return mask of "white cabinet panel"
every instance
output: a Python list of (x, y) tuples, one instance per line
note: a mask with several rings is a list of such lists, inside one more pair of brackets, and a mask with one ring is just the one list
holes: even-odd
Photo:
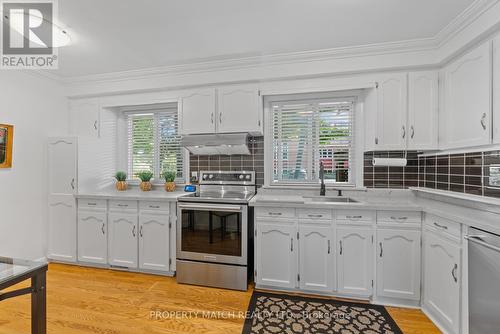
[(493, 142), (499, 145), (500, 141), (500, 35), (493, 39)]
[(489, 41), (476, 48), (444, 68), (444, 108), (440, 122), (441, 137), (442, 141), (441, 148), (459, 148), (490, 144), (491, 140), (491, 49)]
[(76, 194), (77, 160), (77, 139), (74, 137), (51, 137), (48, 142), (49, 168), (49, 194)]
[(47, 256), (49, 259), (68, 262), (76, 262), (76, 252), (77, 242), (76, 238), (77, 234), (76, 227), (76, 202), (72, 194), (68, 195), (49, 195), (49, 225), (48, 248), (48, 252)]
[(421, 232), (416, 230), (382, 229), (377, 230), (377, 296), (416, 300), (420, 300), (420, 267), (421, 263), (420, 258)]
[(406, 148), (407, 127), (407, 73), (402, 74), (394, 74), (380, 81), (377, 90), (378, 98), (376, 150), (395, 150)]
[(181, 135), (194, 134), (208, 134), (216, 132), (216, 100), (215, 89), (206, 89), (195, 91), (189, 93), (181, 99), (181, 111), (180, 118), (181, 122), (180, 133)]
[(169, 265), (170, 253), (169, 249), (170, 245), (169, 220), (170, 219), (169, 215), (153, 214), (147, 214), (141, 213), (139, 217), (139, 268), (144, 269), (162, 271), (169, 271)]
[(107, 264), (107, 217), (105, 212), (89, 211), (79, 210), (78, 217), (78, 260), (83, 262), (103, 264)]
[(363, 296), (369, 296), (372, 294), (373, 264), (373, 233), (371, 228), (341, 227), (337, 227), (337, 271), (338, 277), (337, 281), (338, 287), (338, 292), (343, 294)]
[(93, 101), (77, 101), (72, 103), (71, 107), (72, 129), (72, 133), (77, 136), (82, 137), (91, 137), (98, 138), (100, 134), (100, 108), (99, 104)]
[(137, 214), (121, 213), (109, 213), (108, 217), (109, 231), (109, 241), (108, 245), (109, 263), (111, 265), (134, 268), (137, 268), (138, 264), (138, 237)]
[(413, 72), (409, 73), (409, 81), (408, 85), (409, 89), (408, 130), (408, 148), (412, 150), (428, 150), (437, 149), (438, 129), (438, 73), (435, 71), (424, 71), (420, 72)]
[(218, 98), (217, 102), (218, 108), (218, 133), (249, 132), (256, 134), (262, 133), (262, 113), (261, 100), (258, 89), (254, 86), (231, 86), (229, 87), (222, 87), (218, 89)]
[(262, 222), (257, 222), (256, 251), (256, 260), (257, 284), (276, 287), (295, 288), (297, 280), (297, 249), (298, 247), (296, 238), (297, 230), (296, 225), (288, 224), (281, 224)]
[(335, 263), (334, 256), (334, 229), (330, 226), (308, 224), (299, 226), (299, 258), (300, 288), (305, 290), (318, 291), (334, 291), (334, 267)]
[(452, 333), (459, 333), (460, 323), (460, 308), (461, 262), (460, 249), (459, 245), (452, 242), (434, 232), (425, 230), (424, 245), (424, 307), (441, 326)]

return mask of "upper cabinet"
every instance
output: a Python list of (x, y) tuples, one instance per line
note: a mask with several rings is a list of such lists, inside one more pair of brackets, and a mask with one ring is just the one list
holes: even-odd
[(433, 150), (437, 148), (438, 142), (438, 73), (435, 71), (424, 71), (420, 72), (410, 72), (408, 78), (408, 90), (409, 94), (408, 105), (408, 120), (407, 147), (411, 150)]
[(377, 133), (375, 139), (376, 148), (379, 150), (398, 150), (406, 147), (407, 123), (407, 73), (395, 74), (387, 77), (379, 81), (377, 91), (378, 97), (377, 120)]
[(493, 141), (496, 145), (500, 143), (500, 34), (493, 41)]
[(71, 122), (72, 134), (81, 137), (91, 137), (98, 138), (100, 134), (100, 107), (98, 103), (94, 101), (73, 101), (70, 106), (71, 112)]
[(442, 149), (459, 148), (491, 144), (492, 111), (491, 98), (491, 43), (487, 42), (469, 52), (445, 67), (443, 71), (444, 91), (443, 111), (440, 120), (440, 145)]
[(263, 114), (261, 99), (259, 92), (256, 86), (251, 85), (230, 86), (210, 89), (203, 89), (186, 93), (181, 99), (180, 110), (181, 127), (180, 132), (183, 135), (194, 134), (206, 134), (247, 132), (253, 134), (262, 134), (263, 124), (262, 120)]

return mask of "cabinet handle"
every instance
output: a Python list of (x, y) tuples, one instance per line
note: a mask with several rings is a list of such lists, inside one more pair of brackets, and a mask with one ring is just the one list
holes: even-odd
[(451, 272), (453, 278), (456, 284), (458, 282), (457, 273), (458, 265), (456, 264), (454, 264), (454, 266)]
[(153, 208), (157, 209), (161, 207), (157, 205), (149, 205), (149, 208)]
[(326, 241), (328, 242), (328, 249), (327, 254), (330, 254), (331, 249), (330, 244), (330, 240)]
[(283, 214), (279, 212), (277, 213), (273, 212), (269, 212), (268, 215), (275, 216), (280, 216)]
[(105, 229), (104, 231), (105, 225), (103, 222), (101, 229), (103, 236), (105, 233)]
[(404, 139), (406, 136), (406, 129), (404, 125), (402, 127), (402, 138)]
[(212, 111), (211, 116), (211, 123), (214, 124), (214, 114)]
[(128, 207), (128, 205), (126, 204), (118, 204), (118, 207)]
[(308, 214), (308, 217), (313, 218), (320, 218), (324, 216), (321, 214)]
[(222, 124), (222, 112), (220, 112), (219, 115), (219, 123)]
[(342, 241), (340, 241), (340, 255), (344, 254), (343, 253), (343, 250)]
[(258, 124), (259, 128), (261, 125), (261, 121), (259, 119)]
[(483, 128), (483, 130), (486, 130), (486, 124), (485, 119), (486, 121), (486, 115), (487, 117), (486, 113), (483, 113), (481, 119), (481, 125)]
[(98, 204), (96, 203), (88, 203), (88, 206), (95, 206)]
[(382, 259), (383, 255), (383, 247), (382, 242), (379, 243), (380, 247), (380, 256)]
[(99, 121), (95, 120), (94, 125), (94, 129), (97, 130), (98, 129), (97, 126), (97, 122)]
[(291, 238), (291, 248), (290, 248), (293, 253), (293, 238)]
[(415, 134), (414, 126), (411, 126), (411, 139), (413, 139)]
[(393, 220), (406, 220), (409, 218), (405, 216), (403, 217), (399, 217), (391, 216), (390, 218)]
[(140, 228), (139, 233), (140, 237), (143, 237), (143, 225), (141, 225)]
[(448, 229), (448, 227), (444, 225), (441, 225), (436, 222), (434, 222), (434, 225), (439, 228), (446, 230)]
[(75, 179), (74, 178), (72, 179), (70, 184), (72, 189), (74, 190), (75, 188)]
[(377, 136), (375, 139), (375, 144), (378, 145), (378, 141), (379, 141)]
[(136, 235), (136, 231), (135, 233), (136, 229), (136, 227), (134, 224), (132, 232), (134, 238)]
[(346, 215), (346, 218), (351, 220), (356, 219), (361, 219), (362, 217), (361, 215), (355, 216), (348, 215), (347, 217)]

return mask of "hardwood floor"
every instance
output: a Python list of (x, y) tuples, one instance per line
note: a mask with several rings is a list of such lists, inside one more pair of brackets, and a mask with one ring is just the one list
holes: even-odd
[[(193, 333), (241, 333), (244, 320), (238, 317), (238, 312), (246, 312), (252, 291), (242, 292), (177, 284), (175, 278), (56, 264), (50, 264), (47, 279), (47, 326), (49, 334), (138, 334)], [(30, 333), (30, 296), (22, 296), (0, 302), (0, 334)], [(398, 308), (387, 308), (404, 333), (419, 334), (439, 333), (439, 331), (421, 311)], [(194, 312), (181, 314), (179, 318), (171, 318), (169, 312)], [(214, 318), (217, 312), (230, 312), (220, 314), (224, 318)], [(156, 318), (156, 311), (165, 312)]]

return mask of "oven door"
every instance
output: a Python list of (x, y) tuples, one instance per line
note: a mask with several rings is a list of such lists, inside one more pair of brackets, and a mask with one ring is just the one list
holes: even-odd
[(177, 259), (219, 263), (228, 264), (247, 265), (248, 213), (248, 209), (247, 205), (242, 205), (207, 203), (195, 203), (183, 202), (178, 204), (177, 237)]

